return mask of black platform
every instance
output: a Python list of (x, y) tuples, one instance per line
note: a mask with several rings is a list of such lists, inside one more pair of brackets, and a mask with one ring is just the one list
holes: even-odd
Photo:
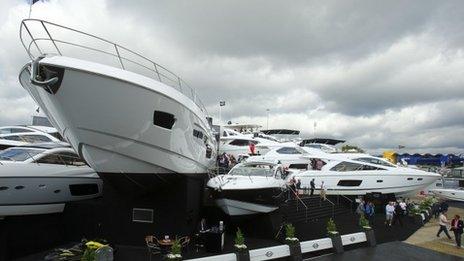
[[(267, 238), (261, 237), (261, 234), (269, 234), (264, 231), (259, 232), (257, 227), (253, 228), (249, 221), (237, 222), (228, 225), (228, 229), (225, 240), (225, 245), (223, 253), (230, 253), (234, 251), (233, 244), (234, 232), (237, 225), (243, 228), (247, 244), (249, 249), (253, 249), (278, 245), (283, 244), (272, 236)], [(404, 226), (396, 225), (392, 227), (385, 227), (384, 223), (385, 219), (383, 214), (377, 214), (374, 223), (375, 235), (379, 244), (395, 241), (402, 241), (406, 239), (418, 229), (420, 225), (413, 223), (411, 219), (405, 219)], [(317, 221), (295, 223), (297, 236), (302, 241), (327, 237), (326, 226), (328, 218), (324, 218)], [(117, 245), (115, 256), (115, 260), (148, 260), (146, 248), (142, 245), (137, 246)], [(341, 234), (346, 234), (360, 231), (355, 214), (345, 213), (347, 214), (335, 216), (335, 221)], [(184, 258), (195, 258), (207, 256), (216, 255), (216, 253), (208, 253), (201, 249), (197, 252), (193, 243), (184, 254)], [(46, 255), (48, 251), (43, 252), (17, 259), (21, 261), (41, 260)], [(305, 254), (304, 258), (314, 257), (332, 252), (329, 250)], [(368, 246), (364, 243), (353, 246), (345, 247), (346, 251), (356, 248)], [(162, 255), (152, 259), (153, 260), (162, 260)], [(65, 246), (71, 246), (68, 242)], [(244, 226), (247, 222), (249, 226)], [(420, 261), (425, 261), (426, 259)]]
[(412, 260), (423, 261), (452, 261), (463, 260), (464, 257), (459, 257), (438, 252), (401, 242), (396, 241), (382, 244), (372, 248), (367, 247), (363, 248), (359, 248), (345, 252), (341, 254), (331, 254), (313, 258), (310, 260), (319, 261), (343, 261), (362, 260), (369, 261), (367, 260), (386, 261), (408, 261)]

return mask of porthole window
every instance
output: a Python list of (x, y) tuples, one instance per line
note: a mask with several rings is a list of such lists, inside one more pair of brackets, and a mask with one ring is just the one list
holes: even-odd
[(153, 121), (155, 125), (159, 126), (160, 127), (168, 129), (172, 129), (173, 126), (176, 120), (173, 114), (161, 111), (154, 111)]
[(15, 189), (18, 190), (24, 189), (25, 187), (21, 185), (17, 186), (16, 185)]
[(423, 180), (423, 178), (417, 178), (418, 182), (419, 181)]
[(0, 189), (0, 191), (3, 191), (9, 189), (9, 187), (3, 186), (1, 186)]
[(413, 178), (407, 178), (407, 180), (413, 180)]
[(61, 190), (57, 189), (59, 190), (55, 190), (54, 193), (57, 194), (61, 192)]

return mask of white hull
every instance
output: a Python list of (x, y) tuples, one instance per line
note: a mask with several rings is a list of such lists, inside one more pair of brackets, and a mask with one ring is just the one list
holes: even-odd
[(432, 189), (431, 192), (435, 195), (443, 199), (450, 200), (460, 201), (464, 202), (464, 190), (458, 189)]
[[(428, 174), (423, 175), (417, 174), (410, 174), (388, 173), (382, 174), (378, 172), (374, 173), (368, 171), (356, 172), (343, 172), (339, 173), (333, 172), (323, 174), (321, 171), (309, 171), (302, 174), (296, 174), (295, 176), (301, 180), (301, 188), (305, 187), (309, 188), (311, 179), (315, 178), (316, 189), (316, 193), (319, 193), (321, 181), (324, 181), (328, 195), (364, 195), (370, 193), (394, 194), (398, 196), (410, 195), (420, 191), (421, 189), (430, 185), (441, 177)], [(342, 186), (338, 185), (342, 182), (351, 181), (362, 181), (358, 186)]]
[[(51, 122), (70, 143), (75, 150), (84, 157), (91, 167), (99, 173), (183, 173), (187, 174), (206, 173), (215, 160), (215, 144), (204, 113), (192, 101), (176, 90), (155, 80), (127, 71), (107, 66), (61, 56), (43, 58), (39, 63), (64, 69), (64, 74), (59, 90), (53, 95), (40, 86), (30, 85), (30, 72), (26, 69), (20, 73), (20, 82), (47, 115)], [(154, 125), (154, 110), (173, 114), (176, 120), (171, 130)], [(208, 141), (193, 136), (193, 129), (201, 130)], [(212, 148), (213, 154), (207, 159), (205, 142)]]
[(62, 212), (66, 202), (76, 201), (90, 199), (98, 197), (102, 195), (103, 183), (92, 169), (86, 166), (77, 167), (52, 164), (43, 164), (31, 163), (25, 164), (4, 162), (0, 167), (0, 216), (21, 215), (44, 214)]
[(221, 208), (227, 215), (233, 216), (237, 216), (250, 215), (262, 213), (269, 213), (277, 209), (277, 207), (267, 206), (246, 202), (236, 200), (226, 199), (217, 199), (215, 202), (217, 206)]

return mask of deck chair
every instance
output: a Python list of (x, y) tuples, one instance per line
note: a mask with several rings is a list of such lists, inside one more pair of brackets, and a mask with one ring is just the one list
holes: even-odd
[(145, 240), (147, 249), (150, 261), (152, 260), (152, 256), (155, 255), (161, 254), (161, 249), (158, 242), (157, 238), (151, 235), (147, 236), (146, 235)]

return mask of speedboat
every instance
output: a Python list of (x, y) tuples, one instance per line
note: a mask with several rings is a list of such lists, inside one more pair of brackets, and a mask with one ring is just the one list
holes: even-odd
[[(132, 191), (145, 191), (149, 187), (145, 186), (157, 181), (165, 181), (171, 176), (183, 175), (207, 177), (208, 170), (214, 165), (216, 158), (216, 142), (206, 110), (193, 89), (188, 86), (182, 79), (162, 66), (137, 53), (110, 41), (80, 31), (42, 20), (26, 19), (21, 24), (21, 40), (31, 60), (20, 70), (19, 81), (41, 108), (52, 124), (71, 145), (104, 180), (121, 190), (132, 187)], [(93, 52), (106, 58), (92, 60), (93, 56), (75, 57), (65, 55), (63, 46)], [(62, 40), (71, 35), (85, 37), (99, 45), (93, 46)], [(40, 33), (33, 30), (52, 31), (60, 31), (56, 37), (44, 39), (38, 37)], [(44, 42), (53, 43), (54, 51), (45, 53), (39, 44)], [(95, 47), (103, 45), (113, 50), (109, 52), (107, 49)]]
[(435, 195), (440, 198), (447, 200), (462, 201), (464, 201), (464, 188), (462, 187), (458, 187), (460, 188), (451, 189), (453, 188), (447, 188), (431, 189), (430, 191)]
[(44, 143), (22, 147), (12, 147), (0, 152), (0, 217), (22, 215), (50, 214), (62, 212), (67, 202), (96, 198), (102, 195), (103, 182), (98, 176), (73, 150), (70, 146), (64, 143)]
[(211, 193), (217, 206), (221, 208), (225, 213), (231, 216), (240, 216), (257, 214), (262, 213), (269, 213), (277, 209), (282, 200), (284, 199), (286, 187), (286, 182), (283, 176), (283, 168), (278, 164), (270, 162), (245, 162), (237, 165), (230, 170), (230, 172), (224, 175), (219, 175), (209, 180), (207, 186)]
[(315, 154), (304, 156), (311, 160), (311, 166), (309, 170), (303, 172), (299, 172), (293, 175), (297, 179), (301, 179), (301, 187), (309, 187), (313, 178), (316, 185), (316, 191), (320, 192), (320, 187), (323, 181), (329, 195), (363, 195), (371, 193), (393, 194), (397, 196), (411, 195), (430, 185), (442, 177), (440, 174), (414, 169), (397, 166), (383, 159), (366, 154), (353, 154), (349, 153), (331, 154), (321, 152), (320, 154)]

